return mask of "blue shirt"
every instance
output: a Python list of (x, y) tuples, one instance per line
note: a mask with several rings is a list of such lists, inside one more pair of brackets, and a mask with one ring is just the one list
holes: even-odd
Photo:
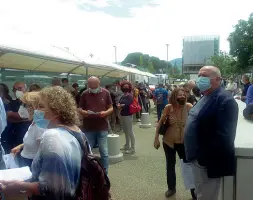
[(194, 107), (190, 109), (187, 121), (185, 128), (184, 142), (186, 153), (186, 158), (188, 161), (192, 161), (197, 159), (199, 153), (198, 140), (197, 142), (198, 127), (198, 123), (199, 123), (197, 119), (199, 112), (204, 107), (206, 103), (209, 99), (211, 95), (209, 96), (203, 96), (197, 103)]
[(244, 84), (244, 86), (241, 96), (246, 96), (247, 94), (248, 89), (251, 85), (251, 83), (246, 83), (248, 84)]
[(246, 100), (246, 104), (249, 105), (247, 104), (252, 104), (253, 102), (253, 85), (250, 85), (247, 91)]
[(168, 104), (168, 98), (169, 94), (167, 90), (163, 88), (159, 88), (155, 90), (155, 96), (157, 103), (157, 104), (161, 104), (166, 105)]
[(0, 99), (0, 137), (1, 139), (1, 135), (7, 125), (7, 120), (5, 108), (3, 102), (1, 98)]

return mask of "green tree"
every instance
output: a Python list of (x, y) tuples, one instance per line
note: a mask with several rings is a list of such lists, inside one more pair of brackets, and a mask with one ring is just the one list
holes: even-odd
[(248, 20), (239, 20), (238, 24), (234, 26), (234, 31), (230, 34), (228, 39), (230, 46), (230, 53), (232, 56), (237, 58), (237, 66), (240, 70), (242, 72), (248, 72), (251, 65), (252, 67), (253, 63), (253, 13), (249, 16)]
[(136, 53), (131, 53), (127, 55), (127, 57), (120, 63), (124, 65), (125, 65), (129, 63), (135, 65), (139, 66), (140, 62), (140, 56), (144, 55), (143, 54), (139, 52), (134, 52)]
[(149, 62), (148, 65), (148, 71), (152, 73), (155, 73), (155, 70), (152, 62)]
[(139, 66), (144, 66), (144, 64), (143, 55), (140, 55), (140, 59)]
[(235, 74), (239, 74), (241, 73), (240, 70), (236, 64), (236, 62), (234, 58), (225, 52), (221, 51), (220, 51), (219, 55), (212, 56), (211, 59), (211, 60), (213, 64), (214, 65), (220, 69), (222, 76), (230, 76)]
[[(142, 69), (147, 70), (152, 73), (164, 73), (162, 74), (169, 72), (172, 67), (172, 65), (166, 61), (162, 60), (161, 61), (158, 57), (150, 56), (147, 54), (143, 54), (139, 52), (135, 52), (137, 53), (132, 53), (128, 54), (126, 58), (120, 63), (123, 65), (132, 64), (136, 65), (139, 69)], [(152, 63), (152, 67), (151, 68), (150, 62)]]

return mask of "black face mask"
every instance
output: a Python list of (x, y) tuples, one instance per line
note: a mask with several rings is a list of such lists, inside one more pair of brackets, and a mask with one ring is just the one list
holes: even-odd
[(128, 88), (122, 88), (122, 92), (126, 93), (130, 91), (130, 89)]
[(177, 101), (180, 105), (184, 105), (185, 103), (185, 98), (179, 98), (181, 99), (177, 99)]

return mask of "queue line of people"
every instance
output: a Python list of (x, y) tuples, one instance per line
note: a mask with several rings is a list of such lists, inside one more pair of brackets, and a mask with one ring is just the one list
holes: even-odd
[[(15, 93), (20, 105), (15, 113), (7, 113), (7, 117), (20, 117), (22, 122), (30, 122), (45, 130), (40, 146), (31, 166), (33, 177), (30, 183), (18, 182), (2, 182), (4, 193), (25, 191), (30, 197), (42, 196), (46, 198), (65, 199), (64, 197), (73, 197), (80, 176), (81, 150), (77, 140), (68, 133), (67, 129), (79, 134), (84, 132), (91, 147), (98, 143), (102, 164), (108, 173), (108, 157), (107, 136), (109, 128), (107, 119), (113, 112), (113, 102), (109, 91), (100, 87), (100, 80), (96, 77), (90, 77), (87, 84), (88, 89), (83, 92), (80, 98), (78, 108), (73, 98), (72, 92), (57, 86), (43, 89), (34, 93), (30, 92), (27, 99), (24, 93), (26, 89), (24, 84), (19, 83), (15, 84)], [(183, 161), (191, 163), (195, 180), (195, 187), (191, 192), (193, 199), (205, 200), (218, 199), (219, 189), (221, 182), (221, 177), (235, 174), (234, 142), (238, 113), (238, 107), (233, 97), (223, 90), (220, 86), (221, 75), (217, 68), (207, 65), (200, 70), (197, 85), (203, 95), (201, 99), (192, 101), (190, 97), (194, 87), (188, 84), (171, 92), (169, 102), (165, 107), (157, 126), (154, 145), (157, 149), (160, 145), (158, 129), (167, 115), (169, 126), (163, 138), (163, 147), (165, 151), (168, 189), (165, 194), (166, 197), (173, 196), (176, 192), (175, 156), (176, 152)], [(131, 83), (126, 81), (121, 83), (120, 87), (123, 94), (116, 105), (121, 115), (122, 127), (126, 137), (126, 144), (123, 149), (130, 153), (135, 153), (135, 139), (132, 127), (132, 113), (129, 113), (129, 108), (134, 98), (134, 91)], [(28, 116), (23, 116), (20, 107), (28, 106)], [(70, 159), (74, 152), (77, 153), (74, 159)], [(63, 175), (60, 181), (56, 175)], [(80, 127), (80, 118), (80, 114), (83, 122)], [(166, 94), (166, 100), (170, 95)], [(38, 191), (38, 187), (44, 189)], [(156, 100), (160, 99), (157, 94)], [(33, 115), (33, 122), (30, 121)], [(36, 98), (31, 98), (33, 94)]]
[[(15, 159), (21, 152), (18, 162), (19, 166), (31, 166), (32, 178), (29, 182), (17, 181), (1, 181), (0, 190), (6, 196), (10, 195), (14, 196), (22, 193), (28, 196), (32, 199), (73, 199), (81, 176), (89, 176), (81, 173), (81, 156), (85, 154), (76, 137), (83, 138), (89, 137), (88, 141), (92, 144), (92, 139), (98, 137), (103, 138), (99, 142), (101, 149), (107, 150), (107, 136), (106, 132), (92, 132), (88, 133), (86, 127), (82, 126), (86, 132), (84, 135), (80, 128), (80, 118), (81, 108), (78, 110), (74, 99), (71, 93), (59, 86), (44, 88), (39, 91), (25, 93), (19, 96), (19, 100), (23, 103), (19, 106), (26, 108), (29, 114), (26, 117), (31, 123), (24, 137), (24, 143), (11, 150), (16, 154)], [(93, 94), (98, 93), (98, 90), (92, 87), (97, 84), (97, 78), (91, 77), (88, 82), (89, 88), (88, 94), (91, 90)], [(101, 158), (102, 164), (107, 171), (108, 169), (108, 157), (104, 157), (101, 151)], [(100, 122), (104, 123), (106, 116), (110, 114), (110, 109), (108, 113), (104, 112), (99, 114)], [(5, 117), (7, 122), (5, 111), (0, 114)], [(108, 96), (108, 90), (105, 90), (105, 95)], [(105, 101), (102, 96), (99, 101)], [(108, 97), (108, 103), (110, 106), (110, 98)], [(3, 130), (6, 125), (2, 125)], [(36, 156), (32, 155), (36, 151)], [(82, 185), (84, 188), (89, 186)], [(81, 98), (85, 98), (85, 94)], [(89, 170), (88, 173), (93, 174)], [(3, 161), (2, 156), (0, 161)], [(76, 135), (74, 138), (72, 134)]]

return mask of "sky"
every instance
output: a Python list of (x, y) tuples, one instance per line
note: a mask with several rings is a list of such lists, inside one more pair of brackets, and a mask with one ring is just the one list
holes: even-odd
[(115, 48), (112, 46), (117, 46), (117, 62), (122, 61), (130, 52), (142, 52), (166, 60), (167, 54), (165, 45), (169, 43), (168, 60), (181, 57), (182, 51), (182, 40), (184, 36), (199, 35), (220, 35), (220, 48), (225, 51), (229, 51), (229, 46), (227, 38), (233, 27), (240, 19), (247, 19), (250, 13), (253, 12), (253, 0), (247, 0), (161, 0), (21, 0), (0, 0), (0, 17), (1, 21), (0, 30), (0, 45), (5, 45), (18, 48), (32, 49), (48, 51), (53, 47), (57, 47), (61, 48), (68, 47), (71, 53), (82, 59), (88, 58), (92, 54), (94, 59), (107, 62), (115, 62)]

